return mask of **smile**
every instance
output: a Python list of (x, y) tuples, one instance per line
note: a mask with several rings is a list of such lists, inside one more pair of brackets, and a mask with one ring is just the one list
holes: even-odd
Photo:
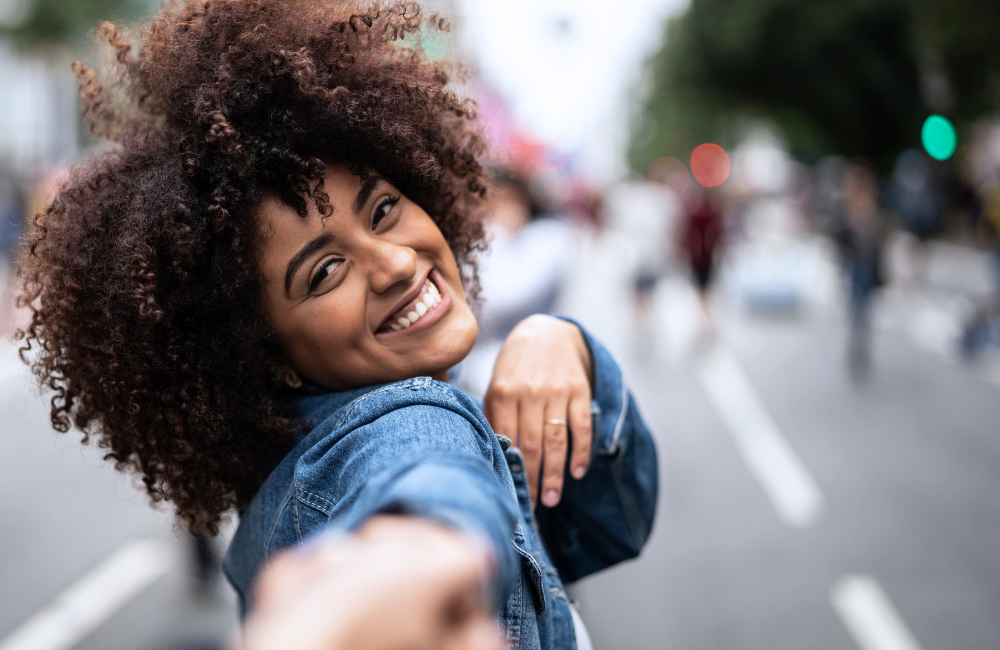
[(409, 300), (400, 308), (386, 319), (379, 327), (375, 334), (380, 338), (391, 338), (424, 330), (431, 326), (447, 312), (451, 304), (451, 299), (443, 280), (436, 270), (432, 270), (417, 291), (416, 296)]

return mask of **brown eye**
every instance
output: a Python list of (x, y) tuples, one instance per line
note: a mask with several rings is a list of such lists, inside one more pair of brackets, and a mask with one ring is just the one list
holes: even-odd
[(320, 266), (312, 277), (310, 281), (307, 295), (312, 293), (324, 279), (325, 279), (336, 269), (336, 265), (344, 261), (342, 258), (331, 258)]
[(375, 211), (372, 222), (372, 230), (376, 229), (380, 221), (388, 215), (394, 205), (400, 200), (399, 196), (395, 197), (387, 197), (379, 204)]

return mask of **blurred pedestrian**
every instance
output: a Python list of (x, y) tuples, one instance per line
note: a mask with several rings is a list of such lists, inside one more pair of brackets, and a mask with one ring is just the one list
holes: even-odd
[(16, 248), (24, 230), (24, 219), (26, 207), (20, 184), (16, 176), (9, 171), (0, 169), (0, 262), (6, 266), (13, 266), (17, 256)]
[(911, 149), (903, 152), (897, 160), (892, 176), (890, 188), (890, 203), (904, 228), (915, 237), (916, 241), (912, 256), (913, 278), (919, 285), (926, 282), (929, 254), (927, 248), (929, 240), (941, 233), (944, 225), (944, 196), (937, 182), (930, 162), (926, 155)]
[(852, 376), (859, 377), (867, 374), (870, 366), (871, 350), (871, 314), (873, 298), (876, 290), (883, 282), (881, 264), (885, 233), (885, 220), (880, 210), (878, 196), (878, 186), (875, 173), (867, 164), (859, 163), (851, 167), (845, 175), (845, 187), (846, 229), (844, 245), (845, 264), (849, 279), (850, 331), (848, 362)]
[(720, 194), (712, 189), (707, 189), (703, 192), (691, 192), (691, 197), (686, 203), (686, 209), (680, 227), (679, 237), (680, 247), (688, 263), (692, 279), (697, 290), (702, 311), (705, 333), (711, 333), (714, 329), (709, 302), (709, 294), (713, 284), (723, 237), (722, 199)]
[(472, 395), (482, 398), (489, 384), (494, 363), (505, 338), (518, 323), (532, 314), (553, 312), (578, 250), (577, 235), (559, 214), (545, 210), (546, 200), (529, 179), (506, 170), (495, 171), (491, 197), (485, 213), (485, 224), (490, 246), (479, 258), (479, 272), (482, 302), (476, 346), (463, 362), (455, 378), (456, 384)]
[(25, 203), (19, 179), (8, 169), (0, 169), (0, 335), (8, 334), (16, 328), (18, 321), (13, 288), (10, 281), (14, 273), (18, 245), (24, 230)]
[(991, 295), (978, 305), (972, 316), (964, 325), (960, 345), (964, 358), (971, 360), (990, 347), (1000, 346), (1000, 182), (991, 180), (980, 187), (982, 205), (981, 218), (977, 224), (977, 240), (989, 246), (993, 285)]

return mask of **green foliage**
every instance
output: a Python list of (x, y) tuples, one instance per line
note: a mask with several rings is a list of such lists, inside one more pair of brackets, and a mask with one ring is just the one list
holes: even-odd
[(949, 86), (950, 105), (939, 109), (949, 111), (954, 118), (964, 121), (971, 121), (983, 115), (1000, 109), (1000, 3), (995, 0), (927, 0), (917, 8), (916, 40), (922, 51), (926, 52), (933, 62), (939, 61)]
[(50, 47), (60, 45), (78, 45), (84, 42), (88, 34), (102, 21), (129, 22), (152, 13), (158, 4), (153, 0), (26, 0), (27, 5), (22, 19), (16, 25), (5, 27), (0, 33), (9, 37), (22, 46), (33, 47)]
[(672, 145), (678, 129), (689, 132), (694, 143), (710, 141), (733, 145), (735, 125), (745, 118), (764, 118), (782, 129), (795, 155), (809, 161), (830, 153), (865, 157), (885, 165), (906, 147), (919, 146), (920, 125), (929, 112), (924, 102), (922, 78), (928, 61), (938, 57), (962, 117), (981, 114), (989, 107), (988, 77), (999, 70), (1000, 4), (993, 0), (693, 0), (688, 12), (668, 25), (663, 46), (650, 63), (651, 86), (646, 105), (656, 119), (655, 136), (633, 144), (631, 158), (636, 169), (644, 170), (657, 156), (685, 154)]

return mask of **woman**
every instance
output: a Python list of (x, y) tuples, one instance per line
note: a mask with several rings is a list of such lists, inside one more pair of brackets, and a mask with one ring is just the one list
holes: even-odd
[(613, 361), (599, 344), (570, 322), (539, 315), (519, 324), (503, 347), (484, 410), (447, 382), (448, 370), (469, 352), (478, 328), (465, 292), (475, 293), (474, 253), (482, 244), (481, 209), (487, 178), (478, 160), (485, 149), (469, 104), (449, 91), (449, 67), (428, 61), (417, 47), (422, 20), (415, 4), (326, 3), (313, 0), (211, 0), (166, 6), (132, 47), (110, 24), (99, 31), (114, 50), (109, 86), (78, 63), (86, 119), (116, 143), (76, 169), (36, 223), (21, 271), (32, 321), (25, 334), (39, 379), (54, 392), (51, 421), (58, 430), (75, 426), (96, 438), (120, 468), (138, 471), (154, 500), (170, 500), (190, 529), (212, 532), (226, 512), (237, 507), (241, 520), (224, 565), (245, 609), (251, 606), (251, 584), (270, 555), (330, 527), (364, 536), (374, 527), (404, 540), (421, 520), (433, 520), (483, 541), (492, 557), (494, 595), (510, 647), (572, 648), (584, 638), (561, 585), (638, 553), (650, 530), (656, 495), (656, 452)]

